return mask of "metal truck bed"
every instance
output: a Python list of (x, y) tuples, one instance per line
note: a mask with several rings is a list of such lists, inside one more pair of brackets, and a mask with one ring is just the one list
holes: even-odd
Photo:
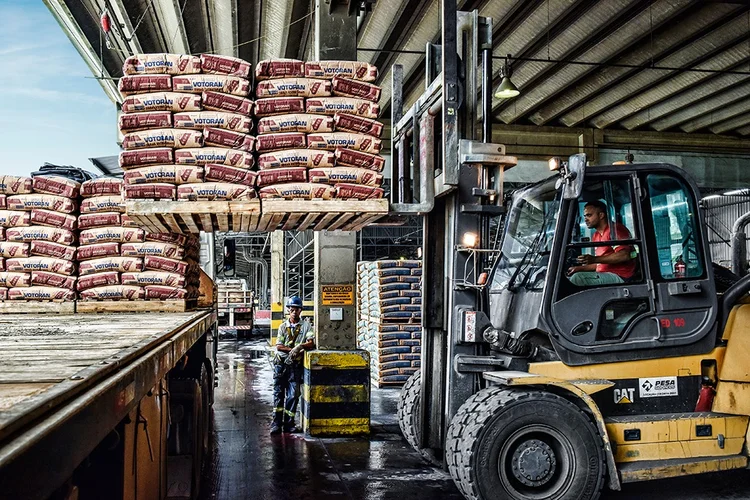
[(60, 475), (80, 462), (134, 406), (175, 364), (197, 340), (216, 324), (216, 315), (213, 310), (179, 313), (135, 313), (76, 315), (42, 315), (24, 314), (0, 316), (0, 485), (25, 483), (24, 493), (28, 495), (40, 470), (54, 471)]

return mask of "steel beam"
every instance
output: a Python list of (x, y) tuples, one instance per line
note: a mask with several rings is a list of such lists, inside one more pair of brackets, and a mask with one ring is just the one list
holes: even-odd
[(262, 2), (261, 25), (261, 31), (260, 60), (279, 58), (285, 56), (289, 29), (293, 7), (292, 2), (286, 1), (271, 0)]
[(186, 31), (182, 14), (187, 0), (154, 0), (154, 8), (157, 14), (157, 19), (163, 22), (163, 28), (162, 32), (166, 47), (169, 52), (185, 54), (190, 52)]
[[(506, 154), (516, 156), (524, 160), (546, 160), (552, 156), (567, 156), (578, 152), (582, 147), (586, 153), (590, 154), (589, 148), (600, 149), (634, 149), (652, 151), (672, 151), (680, 153), (729, 154), (747, 155), (750, 148), (750, 139), (721, 135), (692, 133), (613, 130), (603, 130), (579, 127), (570, 128), (564, 127), (543, 127), (520, 125), (493, 124), (493, 136), (495, 141), (506, 146)], [(590, 137), (582, 143), (578, 142), (581, 136)]]
[(63, 0), (43, 0), (46, 5), (84, 61), (94, 75), (100, 75), (98, 80), (105, 93), (113, 103), (119, 102), (120, 96), (117, 85), (112, 76), (103, 66), (97, 53), (91, 45), (77, 22)]
[(237, 0), (213, 0), (207, 3), (209, 13), (211, 33), (211, 39), (213, 43), (213, 48), (215, 53), (228, 56), (237, 57), (238, 53), (237, 48), (238, 41), (237, 6)]
[(144, 51), (126, 8), (122, 0), (109, 0), (109, 4), (111, 7), (111, 12), (115, 19), (114, 20), (118, 27), (117, 29), (122, 33), (124, 40), (128, 45), (129, 53), (134, 54), (143, 53)]
[[(674, 6), (680, 8), (675, 12), (665, 8), (655, 11), (653, 20), (654, 26), (653, 31), (646, 33), (637, 32), (623, 35), (632, 38), (625, 46), (610, 53), (597, 55), (601, 48), (586, 57), (600, 60), (602, 65), (623, 63), (630, 64), (643, 64), (648, 60), (644, 55), (652, 54), (654, 63), (659, 63), (662, 59), (692, 43), (693, 37), (687, 35), (686, 31), (695, 18), (706, 24), (703, 30), (709, 30), (726, 22), (735, 16), (732, 12), (728, 13), (714, 7), (704, 13), (696, 13), (693, 1)], [(566, 68), (559, 72), (555, 79), (565, 83), (555, 91), (547, 90), (548, 96), (540, 99), (541, 105), (526, 111), (531, 121), (538, 125), (545, 125), (559, 118), (584, 103), (605, 94), (612, 88), (629, 80), (637, 70), (621, 68), (609, 68), (605, 71), (597, 67), (578, 66)], [(654, 53), (649, 50), (652, 37), (661, 40), (666, 47)], [(634, 20), (642, 24), (647, 18), (644, 12), (642, 21)]]

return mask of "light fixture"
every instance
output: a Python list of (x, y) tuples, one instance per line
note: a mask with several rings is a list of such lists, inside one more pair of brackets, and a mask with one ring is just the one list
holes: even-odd
[(561, 169), (563, 163), (561, 158), (559, 157), (551, 157), (548, 161), (548, 166), (550, 171), (557, 171)]
[(501, 82), (495, 91), (494, 96), (499, 99), (506, 99), (518, 96), (520, 92), (510, 79), (512, 75), (512, 70), (510, 62), (511, 56), (509, 53), (506, 57), (500, 73), (501, 78)]
[(463, 234), (462, 242), (465, 248), (475, 248), (478, 244), (478, 235), (472, 232), (468, 232)]

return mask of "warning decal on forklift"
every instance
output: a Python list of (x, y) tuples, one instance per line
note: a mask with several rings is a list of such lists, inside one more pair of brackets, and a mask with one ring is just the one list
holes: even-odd
[(639, 394), (641, 398), (655, 397), (678, 396), (677, 377), (660, 377), (658, 378), (639, 378)]
[(336, 305), (354, 305), (354, 285), (321, 285), (321, 301), (323, 306)]

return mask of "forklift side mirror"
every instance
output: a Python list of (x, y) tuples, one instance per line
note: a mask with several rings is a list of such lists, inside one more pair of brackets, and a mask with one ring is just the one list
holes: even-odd
[(567, 166), (562, 168), (562, 176), (558, 181), (558, 187), (563, 186), (563, 199), (575, 199), (579, 198), (582, 192), (586, 162), (586, 155), (582, 153), (570, 156)]

